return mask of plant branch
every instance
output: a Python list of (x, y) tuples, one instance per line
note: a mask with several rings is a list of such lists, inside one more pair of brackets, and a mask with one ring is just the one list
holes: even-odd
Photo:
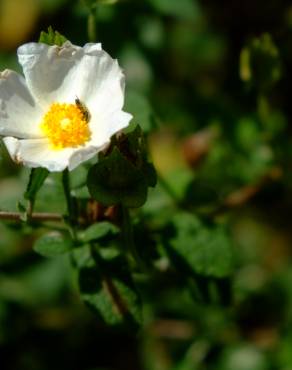
[[(63, 217), (61, 214), (55, 213), (39, 213), (35, 212), (30, 215), (29, 220), (40, 221), (63, 221)], [(16, 212), (0, 211), (0, 220), (22, 221), (22, 213)]]
[(124, 237), (124, 241), (128, 249), (134, 258), (139, 267), (143, 270), (147, 269), (146, 265), (145, 264), (137, 250), (134, 239), (133, 228), (133, 227), (129, 211), (127, 207), (123, 206), (122, 205), (122, 209), (123, 229), (122, 227)]
[(67, 206), (68, 215), (70, 222), (71, 224), (72, 222), (73, 210), (72, 197), (71, 199), (70, 182), (69, 173), (68, 169), (66, 169), (63, 171), (62, 178), (63, 188)]
[(62, 174), (62, 178), (63, 188), (65, 196), (67, 207), (68, 219), (68, 223), (70, 227), (70, 231), (74, 240), (77, 240), (77, 234), (75, 228), (76, 217), (75, 216), (75, 208), (73, 202), (73, 200), (71, 194), (70, 183), (69, 170), (65, 169)]

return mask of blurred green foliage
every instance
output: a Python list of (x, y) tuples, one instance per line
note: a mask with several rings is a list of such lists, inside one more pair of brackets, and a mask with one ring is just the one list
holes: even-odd
[[(124, 258), (124, 239), (128, 237), (106, 216), (99, 218), (100, 210), (90, 196), (86, 186), (89, 161), (72, 172), (71, 181), (76, 204), (84, 213), (79, 237), (85, 248), (72, 244), (65, 225), (59, 222), (37, 223), (6, 221), (0, 222), (0, 367), (6, 370), (60, 369), (65, 370), (287, 370), (292, 369), (292, 298), (291, 247), (292, 175), (290, 77), (292, 58), (292, 7), (289, 1), (276, 1), (152, 0), (83, 1), (71, 0), (0, 0), (0, 69), (18, 69), (15, 48), (22, 43), (38, 39), (40, 32), (51, 25), (72, 42), (81, 45), (88, 41), (87, 32), (88, 7), (96, 11), (97, 38), (111, 55), (119, 59), (127, 77), (126, 110), (135, 115), (131, 129), (138, 123), (146, 135), (148, 148), (158, 173), (157, 187), (148, 189), (148, 199), (140, 210), (131, 210), (135, 246), (141, 265)], [(0, 155), (0, 210), (17, 211), (19, 202), (26, 208), (28, 200), (35, 200), (35, 211), (65, 213), (61, 174), (40, 174), (29, 188), (30, 171), (12, 164), (2, 145)], [(141, 173), (151, 176), (141, 164), (129, 171), (141, 186), (137, 197), (139, 205), (145, 201), (147, 185)], [(79, 299), (79, 287), (83, 298), (95, 314), (91, 313)], [(92, 195), (98, 200), (101, 189), (93, 188)], [(96, 242), (90, 255), (90, 241)], [(15, 14), (21, 14), (21, 20), (16, 22)], [(21, 11), (21, 2), (29, 12)], [(45, 185), (39, 190), (39, 181)]]

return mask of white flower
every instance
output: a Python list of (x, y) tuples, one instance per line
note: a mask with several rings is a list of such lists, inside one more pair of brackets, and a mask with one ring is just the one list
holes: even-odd
[(13, 71), (7, 70), (0, 73), (0, 134), (12, 158), (16, 161), (30, 167), (43, 167), (51, 171), (61, 171), (68, 167), (70, 171), (84, 161), (90, 158), (109, 144), (111, 136), (127, 126), (132, 116), (122, 110), (124, 102), (124, 76), (116, 60), (114, 60), (101, 48), (101, 44), (87, 44), (83, 47), (76, 46), (67, 41), (61, 46), (50, 46), (39, 43), (28, 43), (18, 48), (18, 59), (23, 69), (24, 77)]

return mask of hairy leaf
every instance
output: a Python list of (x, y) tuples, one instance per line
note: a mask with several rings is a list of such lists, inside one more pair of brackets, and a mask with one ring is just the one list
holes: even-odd
[(121, 154), (119, 150), (115, 148), (110, 155), (95, 165), (89, 170), (87, 182), (88, 188), (91, 196), (101, 203), (105, 205), (121, 204), (127, 207), (140, 207), (145, 203), (147, 195), (147, 182), (142, 171), (136, 167)]
[(181, 267), (188, 269), (196, 274), (210, 277), (221, 278), (228, 276), (232, 273), (234, 260), (232, 248), (230, 239), (225, 229), (221, 226), (205, 226), (197, 217), (187, 213), (182, 213), (175, 216), (173, 220), (173, 226), (175, 229), (175, 236), (169, 241), (169, 252), (174, 262)]
[(79, 284), (82, 298), (105, 323), (112, 326), (129, 325), (136, 328), (141, 322), (141, 302), (132, 280), (126, 261), (123, 257), (118, 256), (110, 260), (106, 260), (99, 257), (99, 261), (87, 260), (85, 265), (80, 268), (79, 275)]

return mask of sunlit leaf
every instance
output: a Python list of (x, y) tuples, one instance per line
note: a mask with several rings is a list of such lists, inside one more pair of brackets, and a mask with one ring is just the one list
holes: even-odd
[(101, 239), (109, 235), (111, 236), (115, 235), (119, 232), (119, 228), (113, 224), (109, 222), (105, 221), (101, 222), (99, 222), (92, 225), (87, 228), (82, 234), (82, 240), (85, 242), (89, 242), (95, 240)]
[(48, 32), (42, 31), (40, 35), (39, 42), (42, 43), (49, 45), (53, 45), (62, 46), (63, 44), (67, 39), (66, 37), (61, 34), (57, 31), (54, 31), (52, 27), (51, 26), (48, 28)]
[(67, 236), (58, 232), (51, 232), (49, 233), (44, 235), (37, 240), (34, 245), (33, 248), (36, 252), (45, 257), (54, 257), (65, 253), (71, 250), (72, 248), (72, 240)]

